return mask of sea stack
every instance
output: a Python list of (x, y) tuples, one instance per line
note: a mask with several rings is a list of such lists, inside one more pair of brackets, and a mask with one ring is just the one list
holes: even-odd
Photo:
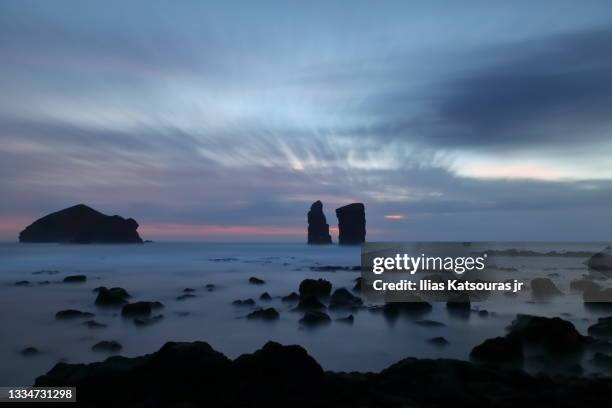
[(308, 244), (331, 244), (332, 240), (329, 231), (329, 226), (327, 223), (326, 218), (323, 212), (323, 205), (321, 201), (317, 201), (312, 204), (308, 213)]
[(363, 203), (353, 203), (336, 209), (336, 214), (338, 219), (339, 233), (339, 244), (344, 245), (358, 245), (365, 242), (366, 231), (365, 208)]
[(117, 215), (109, 216), (99, 212), (83, 204), (79, 204), (48, 215), (37, 220), (24, 229), (19, 235), (19, 241), (23, 243), (137, 243), (143, 242), (137, 231), (138, 223), (132, 218), (126, 219)]

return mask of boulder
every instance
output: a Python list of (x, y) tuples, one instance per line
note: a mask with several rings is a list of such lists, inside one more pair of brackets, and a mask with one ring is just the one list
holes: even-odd
[(295, 292), (291, 292), (290, 294), (281, 298), (282, 301), (291, 303), (292, 302), (297, 302), (300, 300), (300, 296), (296, 293)]
[(265, 284), (265, 281), (256, 277), (250, 277), (249, 279), (249, 283), (257, 285), (260, 285)]
[(249, 319), (275, 320), (277, 320), (280, 316), (279, 312), (276, 309), (272, 308), (260, 308), (248, 314), (247, 317)]
[(311, 310), (306, 312), (303, 317), (299, 321), (300, 323), (307, 326), (315, 326), (320, 325), (329, 324), (331, 321), (330, 317), (324, 312)]
[(94, 303), (99, 306), (118, 306), (127, 303), (127, 299), (131, 297), (128, 292), (124, 289), (119, 287), (114, 287), (109, 289), (105, 287), (98, 287), (97, 290), (98, 294)]
[(122, 349), (122, 345), (116, 341), (101, 341), (93, 345), (91, 349), (94, 351), (107, 352), (115, 353), (121, 350)]
[(103, 328), (107, 327), (107, 325), (102, 323), (100, 323), (94, 320), (89, 320), (82, 323), (85, 325), (89, 328), (94, 328), (92, 329), (99, 328)]
[(238, 306), (253, 306), (257, 303), (251, 298), (247, 298), (249, 299), (240, 300), (236, 300), (232, 302), (233, 305)]
[(556, 296), (564, 295), (549, 278), (536, 278), (532, 279), (530, 283), (532, 292), (532, 297), (536, 300), (546, 300)]
[(33, 347), (26, 347), (20, 351), (20, 354), (25, 357), (28, 357), (38, 355), (40, 352), (37, 348)]
[(413, 294), (408, 301), (398, 302), (387, 302), (381, 309), (386, 318), (390, 319), (394, 319), (400, 316), (418, 316), (430, 312), (432, 308), (431, 304), (423, 300), (418, 296)]
[(110, 217), (82, 204), (75, 206), (50, 214), (37, 220), (25, 228), (19, 235), (19, 242), (38, 243), (48, 243), (52, 242), (71, 243), (143, 243), (137, 232), (138, 224), (133, 218), (125, 219), (116, 215)]
[(311, 206), (307, 216), (308, 222), (308, 244), (331, 244), (332, 240), (329, 231), (329, 226), (327, 223), (326, 218), (323, 212), (323, 206), (321, 201), (316, 201)]
[(260, 300), (265, 301), (270, 301), (272, 299), (268, 292), (265, 292), (260, 295)]
[(612, 340), (612, 316), (608, 316), (610, 317), (605, 317), (599, 318), (596, 324), (592, 325), (588, 328), (588, 333), (592, 336), (601, 339), (608, 340)]
[(520, 363), (523, 359), (523, 355), (522, 344), (518, 338), (506, 336), (507, 337), (498, 337), (486, 340), (481, 344), (473, 348), (470, 354), (471, 359), (478, 362), (491, 363)]
[(435, 346), (441, 347), (445, 346), (449, 344), (449, 342), (446, 338), (439, 336), (437, 337), (430, 338), (426, 341), (430, 344), (431, 344)]
[(350, 293), (346, 288), (340, 288), (335, 290), (331, 296), (330, 301), (330, 308), (356, 308), (362, 306), (362, 299)]
[(327, 307), (316, 298), (317, 297), (311, 296), (307, 297), (302, 297), (294, 310), (306, 311), (311, 310), (324, 309)]
[(509, 327), (509, 332), (508, 336), (519, 340), (526, 344), (533, 344), (541, 346), (547, 351), (553, 353), (569, 353), (582, 351), (587, 342), (587, 337), (581, 335), (572, 323), (557, 317), (552, 318), (519, 314)]
[(339, 237), (339, 244), (344, 245), (359, 245), (365, 242), (366, 232), (365, 208), (363, 203), (353, 203), (336, 209), (336, 215), (338, 219)]
[(312, 297), (323, 298), (329, 296), (331, 292), (332, 285), (329, 281), (322, 279), (304, 279), (299, 286), (299, 291), (300, 297)]
[(591, 269), (601, 271), (612, 271), (612, 248), (609, 247), (604, 250), (593, 255), (590, 258), (587, 262), (587, 266)]
[(86, 275), (73, 275), (69, 276), (66, 276), (63, 280), (64, 283), (79, 283), (86, 282), (87, 278)]

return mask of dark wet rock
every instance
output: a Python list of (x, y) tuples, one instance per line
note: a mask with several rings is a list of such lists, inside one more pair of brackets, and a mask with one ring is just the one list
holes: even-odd
[(563, 295), (563, 294), (550, 279), (546, 278), (536, 278), (531, 280), (530, 284), (532, 292), (532, 295), (535, 300), (544, 300), (548, 299), (552, 297)]
[(50, 275), (55, 275), (60, 273), (60, 271), (58, 270), (38, 270), (40, 271), (35, 271), (31, 273), (34, 275), (43, 275), (41, 274)]
[(446, 338), (439, 336), (438, 337), (434, 337), (427, 340), (428, 343), (437, 346), (445, 346), (449, 344), (449, 342)]
[(26, 286), (30, 285), (30, 282), (27, 280), (23, 280), (15, 282), (15, 285), (18, 286)]
[(479, 317), (487, 317), (489, 316), (489, 312), (486, 310), (479, 310), (477, 313)]
[(602, 271), (612, 271), (612, 249), (608, 247), (605, 250), (592, 255), (589, 259), (587, 263), (588, 268), (595, 270)]
[(355, 284), (353, 287), (353, 291), (357, 292), (361, 292), (362, 290), (362, 284), (363, 278), (359, 277), (355, 279)]
[(86, 275), (73, 275), (69, 276), (66, 276), (63, 280), (64, 283), (77, 283), (86, 282), (87, 278)]
[(415, 324), (425, 327), (442, 327), (446, 326), (444, 323), (432, 320), (417, 320), (419, 321), (415, 321)]
[(347, 289), (343, 288), (339, 288), (334, 291), (330, 298), (330, 308), (354, 308), (361, 307), (363, 303), (361, 298), (357, 297), (350, 293)]
[(269, 292), (265, 292), (261, 294), (259, 299), (263, 301), (268, 301), (272, 300), (272, 297), (267, 293)]
[(248, 314), (246, 318), (250, 319), (277, 320), (280, 316), (279, 312), (276, 309), (272, 308), (260, 308)]
[(150, 317), (138, 317), (133, 319), (134, 324), (137, 326), (148, 326), (159, 322), (164, 318), (164, 314), (160, 314)]
[(92, 351), (110, 352), (114, 353), (119, 351), (122, 349), (122, 345), (116, 341), (101, 341), (92, 346)]
[(599, 352), (596, 352), (593, 356), (592, 360), (591, 360), (594, 365), (598, 367), (603, 369), (609, 373), (612, 373), (612, 356)]
[(293, 292), (288, 295), (281, 298), (282, 301), (285, 302), (297, 302), (300, 300), (300, 296), (297, 293)]
[(330, 317), (325, 313), (320, 311), (311, 310), (305, 312), (304, 316), (299, 320), (300, 323), (307, 326), (314, 326), (326, 324), (329, 324), (331, 321)]
[(345, 317), (336, 319), (336, 321), (343, 323), (352, 324), (354, 323), (354, 316), (351, 314)]
[(102, 362), (83, 364), (58, 363), (46, 374), (36, 379), (34, 386), (73, 386), (78, 388), (79, 405), (91, 407), (117, 406), (117, 401), (122, 401), (122, 405), (138, 407), (152, 406), (169, 407), (253, 407), (257, 406), (302, 408), (327, 406), (340, 407), (451, 407), (456, 406), (482, 408), (602, 407), (608, 406), (612, 395), (612, 385), (608, 379), (531, 376), (517, 370), (508, 370), (449, 359), (404, 359), (377, 373), (344, 373), (326, 372), (301, 346), (286, 346), (270, 342), (256, 352), (243, 355), (232, 361), (203, 342), (187, 343), (166, 343), (158, 352), (135, 358), (111, 357)]
[(191, 293), (195, 292), (195, 289), (191, 288), (187, 288), (183, 289), (183, 292), (186, 293)]
[(130, 303), (124, 305), (121, 312), (122, 316), (126, 317), (141, 316), (149, 316), (154, 309), (158, 309), (164, 307), (160, 302), (142, 301)]
[(596, 324), (592, 325), (588, 328), (588, 333), (592, 336), (601, 339), (612, 340), (612, 316), (608, 316), (610, 317), (605, 317), (599, 318)]
[(40, 354), (40, 352), (37, 348), (33, 347), (27, 347), (23, 349), (20, 352), (21, 355), (27, 357), (34, 356)]
[(104, 328), (108, 326), (105, 324), (100, 323), (94, 320), (89, 320), (82, 323), (85, 325), (89, 328)]
[(323, 210), (323, 205), (320, 201), (316, 201), (311, 206), (307, 215), (308, 225), (308, 244), (331, 244), (332, 240), (329, 231), (329, 226), (327, 223)]
[(323, 279), (304, 279), (299, 286), (299, 293), (300, 297), (314, 297), (321, 298), (329, 296), (332, 288), (332, 284), (328, 281)]
[(300, 299), (298, 304), (294, 310), (304, 311), (313, 310), (324, 309), (327, 307), (322, 303), (314, 296), (304, 297)]
[(94, 303), (99, 306), (119, 306), (127, 303), (127, 299), (131, 297), (129, 293), (125, 289), (118, 287), (114, 287), (109, 289), (103, 286), (96, 288), (98, 294)]
[(19, 242), (32, 242), (36, 243), (49, 242), (94, 243), (143, 243), (137, 232), (138, 223), (131, 218), (125, 219), (116, 215), (110, 217), (82, 204), (75, 206), (50, 214), (37, 220), (24, 229), (19, 235)]
[(366, 232), (365, 206), (361, 203), (353, 203), (336, 209), (336, 215), (338, 219), (339, 237), (339, 244), (344, 245), (358, 245), (365, 242)]
[(381, 309), (385, 317), (392, 319), (401, 316), (418, 316), (430, 312), (432, 308), (431, 304), (421, 299), (417, 296), (413, 294), (411, 301), (401, 302), (387, 302)]
[(217, 287), (213, 284), (207, 284), (206, 286), (205, 284), (205, 289), (209, 291), (210, 292), (214, 291), (216, 288)]
[(180, 295), (177, 297), (176, 298), (177, 301), (183, 301), (189, 299), (198, 297), (196, 295), (189, 293), (185, 293), (187, 294)]
[(68, 310), (63, 310), (56, 313), (56, 318), (59, 319), (65, 319), (84, 318), (88, 318), (96, 316), (92, 313), (88, 312), (83, 312), (78, 310), (70, 309), (66, 309)]
[(265, 284), (265, 281), (256, 277), (250, 277), (249, 279), (249, 283), (257, 285), (260, 285)]
[(51, 282), (47, 280), (48, 281), (42, 281), (36, 283), (39, 285), (49, 285)]
[(460, 293), (455, 293), (450, 295), (446, 304), (446, 308), (450, 314), (454, 316), (465, 317), (469, 317), (471, 310), (471, 303), (469, 294), (464, 292)]
[(547, 351), (553, 353), (569, 353), (582, 351), (587, 342), (587, 338), (579, 333), (571, 322), (562, 319), (558, 317), (551, 318), (519, 314), (509, 327), (509, 333), (507, 337), (512, 337), (521, 341), (525, 344), (533, 344), (541, 346)]
[(232, 302), (233, 305), (238, 306), (253, 306), (257, 303), (251, 298), (247, 298), (249, 299), (240, 300), (236, 300)]
[(596, 291), (601, 290), (601, 286), (595, 282), (589, 280), (583, 279), (578, 280), (570, 281), (570, 289), (575, 292)]
[(523, 351), (521, 342), (518, 338), (506, 336), (507, 337), (498, 337), (485, 340), (483, 343), (473, 348), (470, 354), (471, 359), (478, 362), (491, 363), (520, 363), (523, 359)]

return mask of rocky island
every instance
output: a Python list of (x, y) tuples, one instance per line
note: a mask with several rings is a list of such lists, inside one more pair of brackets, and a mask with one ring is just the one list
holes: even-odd
[(353, 203), (336, 209), (336, 214), (338, 219), (339, 237), (339, 244), (344, 245), (359, 245), (365, 242), (366, 230), (365, 208), (363, 203)]
[(126, 219), (117, 215), (109, 216), (83, 204), (79, 204), (45, 216), (37, 220), (25, 228), (19, 235), (19, 242), (26, 243), (77, 243), (81, 244), (94, 243), (144, 243), (137, 232), (138, 224), (133, 218)]

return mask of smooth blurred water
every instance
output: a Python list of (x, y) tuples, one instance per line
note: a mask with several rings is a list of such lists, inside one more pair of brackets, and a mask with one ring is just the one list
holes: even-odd
[[(86, 362), (103, 360), (108, 354), (91, 351), (91, 346), (101, 340), (118, 340), (123, 346), (121, 355), (134, 356), (156, 351), (167, 341), (203, 340), (230, 357), (252, 352), (271, 339), (285, 344), (301, 344), (325, 369), (337, 371), (377, 371), (407, 356), (467, 359), (471, 348), (487, 338), (504, 335), (504, 329), (518, 312), (551, 316), (562, 315), (573, 322), (582, 333), (603, 314), (585, 309), (578, 297), (569, 294), (550, 304), (532, 304), (526, 296), (503, 303), (472, 305), (497, 313), (495, 317), (480, 317), (474, 312), (467, 318), (457, 318), (448, 314), (444, 304), (434, 304), (433, 311), (422, 318), (444, 322), (446, 327), (430, 328), (417, 325), (409, 319), (387, 320), (380, 314), (364, 309), (355, 313), (355, 324), (349, 325), (334, 321), (331, 325), (312, 329), (303, 328), (298, 322), (302, 315), (291, 311), (292, 305), (280, 302), (280, 297), (296, 291), (301, 280), (308, 277), (329, 279), (334, 286), (352, 288), (359, 272), (314, 272), (309, 267), (319, 265), (355, 266), (361, 262), (359, 247), (313, 246), (290, 244), (154, 243), (143, 245), (100, 245), (0, 244), (0, 386), (30, 385), (35, 377), (48, 371), (57, 361)], [(128, 290), (135, 300), (156, 300), (164, 303), (164, 319), (154, 325), (139, 328), (130, 320), (121, 318), (119, 309), (98, 308), (94, 304), (96, 294), (91, 291), (98, 286), (119, 286)], [(558, 287), (568, 293), (569, 282), (589, 273), (580, 258), (507, 257), (503, 266), (515, 266), (517, 271), (507, 273), (510, 279), (525, 271), (546, 276), (552, 272), (558, 273)], [(275, 307), (282, 314), (277, 322), (254, 321), (243, 318), (253, 308), (235, 307), (231, 301), (252, 297), (258, 305)], [(109, 326), (101, 329), (91, 329), (81, 324), (84, 319), (65, 321), (55, 320), (55, 312), (70, 308), (96, 313), (95, 320)], [(537, 244), (535, 250), (567, 249), (598, 250), (603, 247), (598, 244), (571, 245)], [(87, 283), (61, 284), (64, 276), (84, 273), (88, 278)], [(442, 348), (431, 345), (426, 339), (443, 335), (451, 344)], [(186, 287), (195, 288), (197, 297), (181, 301), (175, 300)], [(28, 357), (21, 356), (20, 350), (31, 345), (42, 351), (39, 355)], [(250, 275), (265, 279), (266, 285), (257, 286), (247, 283)], [(258, 298), (264, 291), (273, 296), (273, 301), (263, 302)], [(329, 311), (332, 318), (347, 316), (347, 311)], [(57, 275), (32, 274), (41, 270), (59, 270)], [(205, 291), (204, 286), (210, 283), (218, 285), (214, 292)], [(14, 286), (20, 280), (30, 280), (30, 286)]]

